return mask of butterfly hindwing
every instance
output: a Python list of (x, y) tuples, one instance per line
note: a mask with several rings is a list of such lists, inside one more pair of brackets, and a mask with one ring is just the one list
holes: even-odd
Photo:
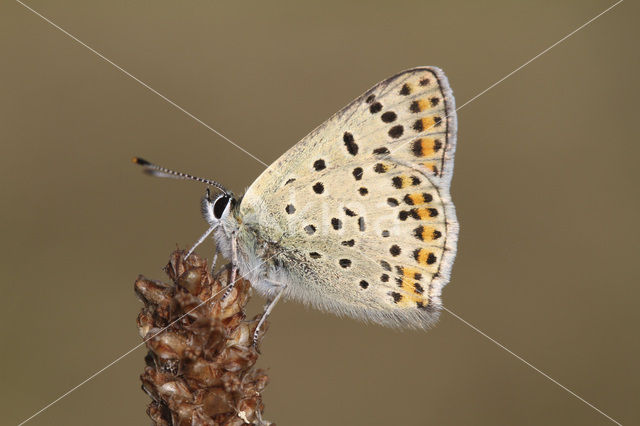
[(278, 262), (288, 262), (290, 295), (320, 307), (385, 324), (424, 327), (436, 317), (440, 302), (440, 290), (447, 282), (455, 253), (458, 227), (449, 191), (455, 147), (456, 123), (454, 102), (446, 79), (440, 69), (423, 67), (406, 71), (380, 83), (336, 114), (293, 147), (265, 171), (248, 190), (241, 203), (240, 214), (250, 223), (259, 221), (259, 240), (278, 242)]

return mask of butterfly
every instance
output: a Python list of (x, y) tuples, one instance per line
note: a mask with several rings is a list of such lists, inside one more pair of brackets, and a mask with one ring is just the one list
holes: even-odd
[(450, 194), (457, 130), (455, 103), (446, 75), (437, 67), (418, 67), (401, 72), (379, 83), (342, 109), (292, 147), (263, 172), (240, 198), (216, 182), (173, 171), (135, 157), (151, 174), (197, 180), (223, 191), (213, 198), (208, 190), (202, 202), (202, 214), (210, 226), (196, 246), (212, 233), (218, 250), (232, 263), (232, 278), (236, 272), (251, 282), (253, 287), (269, 300), (262, 322), (281, 297), (297, 300), (322, 310), (388, 326), (425, 329), (436, 321), (441, 307), (441, 291), (449, 280), (456, 252), (459, 227)]

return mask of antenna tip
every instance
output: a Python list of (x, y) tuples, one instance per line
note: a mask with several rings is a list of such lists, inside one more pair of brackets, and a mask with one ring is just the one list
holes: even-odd
[(150, 165), (151, 163), (146, 160), (143, 159), (138, 157), (133, 157), (132, 160), (133, 163), (136, 164), (144, 166)]

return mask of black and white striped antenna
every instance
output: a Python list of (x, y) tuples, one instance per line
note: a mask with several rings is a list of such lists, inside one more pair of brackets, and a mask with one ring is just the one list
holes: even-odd
[(210, 179), (203, 178), (180, 172), (175, 171), (152, 163), (139, 157), (133, 157), (132, 162), (143, 167), (144, 168), (144, 172), (150, 175), (158, 177), (180, 179), (191, 180), (203, 183), (217, 188), (230, 196), (233, 194), (225, 188), (219, 183)]

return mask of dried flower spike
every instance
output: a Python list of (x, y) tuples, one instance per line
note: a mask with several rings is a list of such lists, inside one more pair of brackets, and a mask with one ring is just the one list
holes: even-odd
[(155, 425), (179, 426), (188, 425), (270, 425), (262, 419), (263, 405), (261, 393), (269, 381), (264, 371), (253, 368), (259, 354), (253, 343), (252, 337), (260, 317), (246, 321), (244, 309), (249, 297), (250, 282), (239, 279), (229, 294), (221, 300), (227, 288), (230, 271), (224, 270), (213, 277), (208, 272), (206, 262), (195, 254), (184, 260), (185, 251), (176, 250), (165, 269), (174, 284), (159, 283), (140, 276), (135, 283), (135, 292), (144, 304), (137, 320), (140, 334), (147, 346), (146, 366), (141, 377), (143, 390), (153, 399), (146, 410)]

